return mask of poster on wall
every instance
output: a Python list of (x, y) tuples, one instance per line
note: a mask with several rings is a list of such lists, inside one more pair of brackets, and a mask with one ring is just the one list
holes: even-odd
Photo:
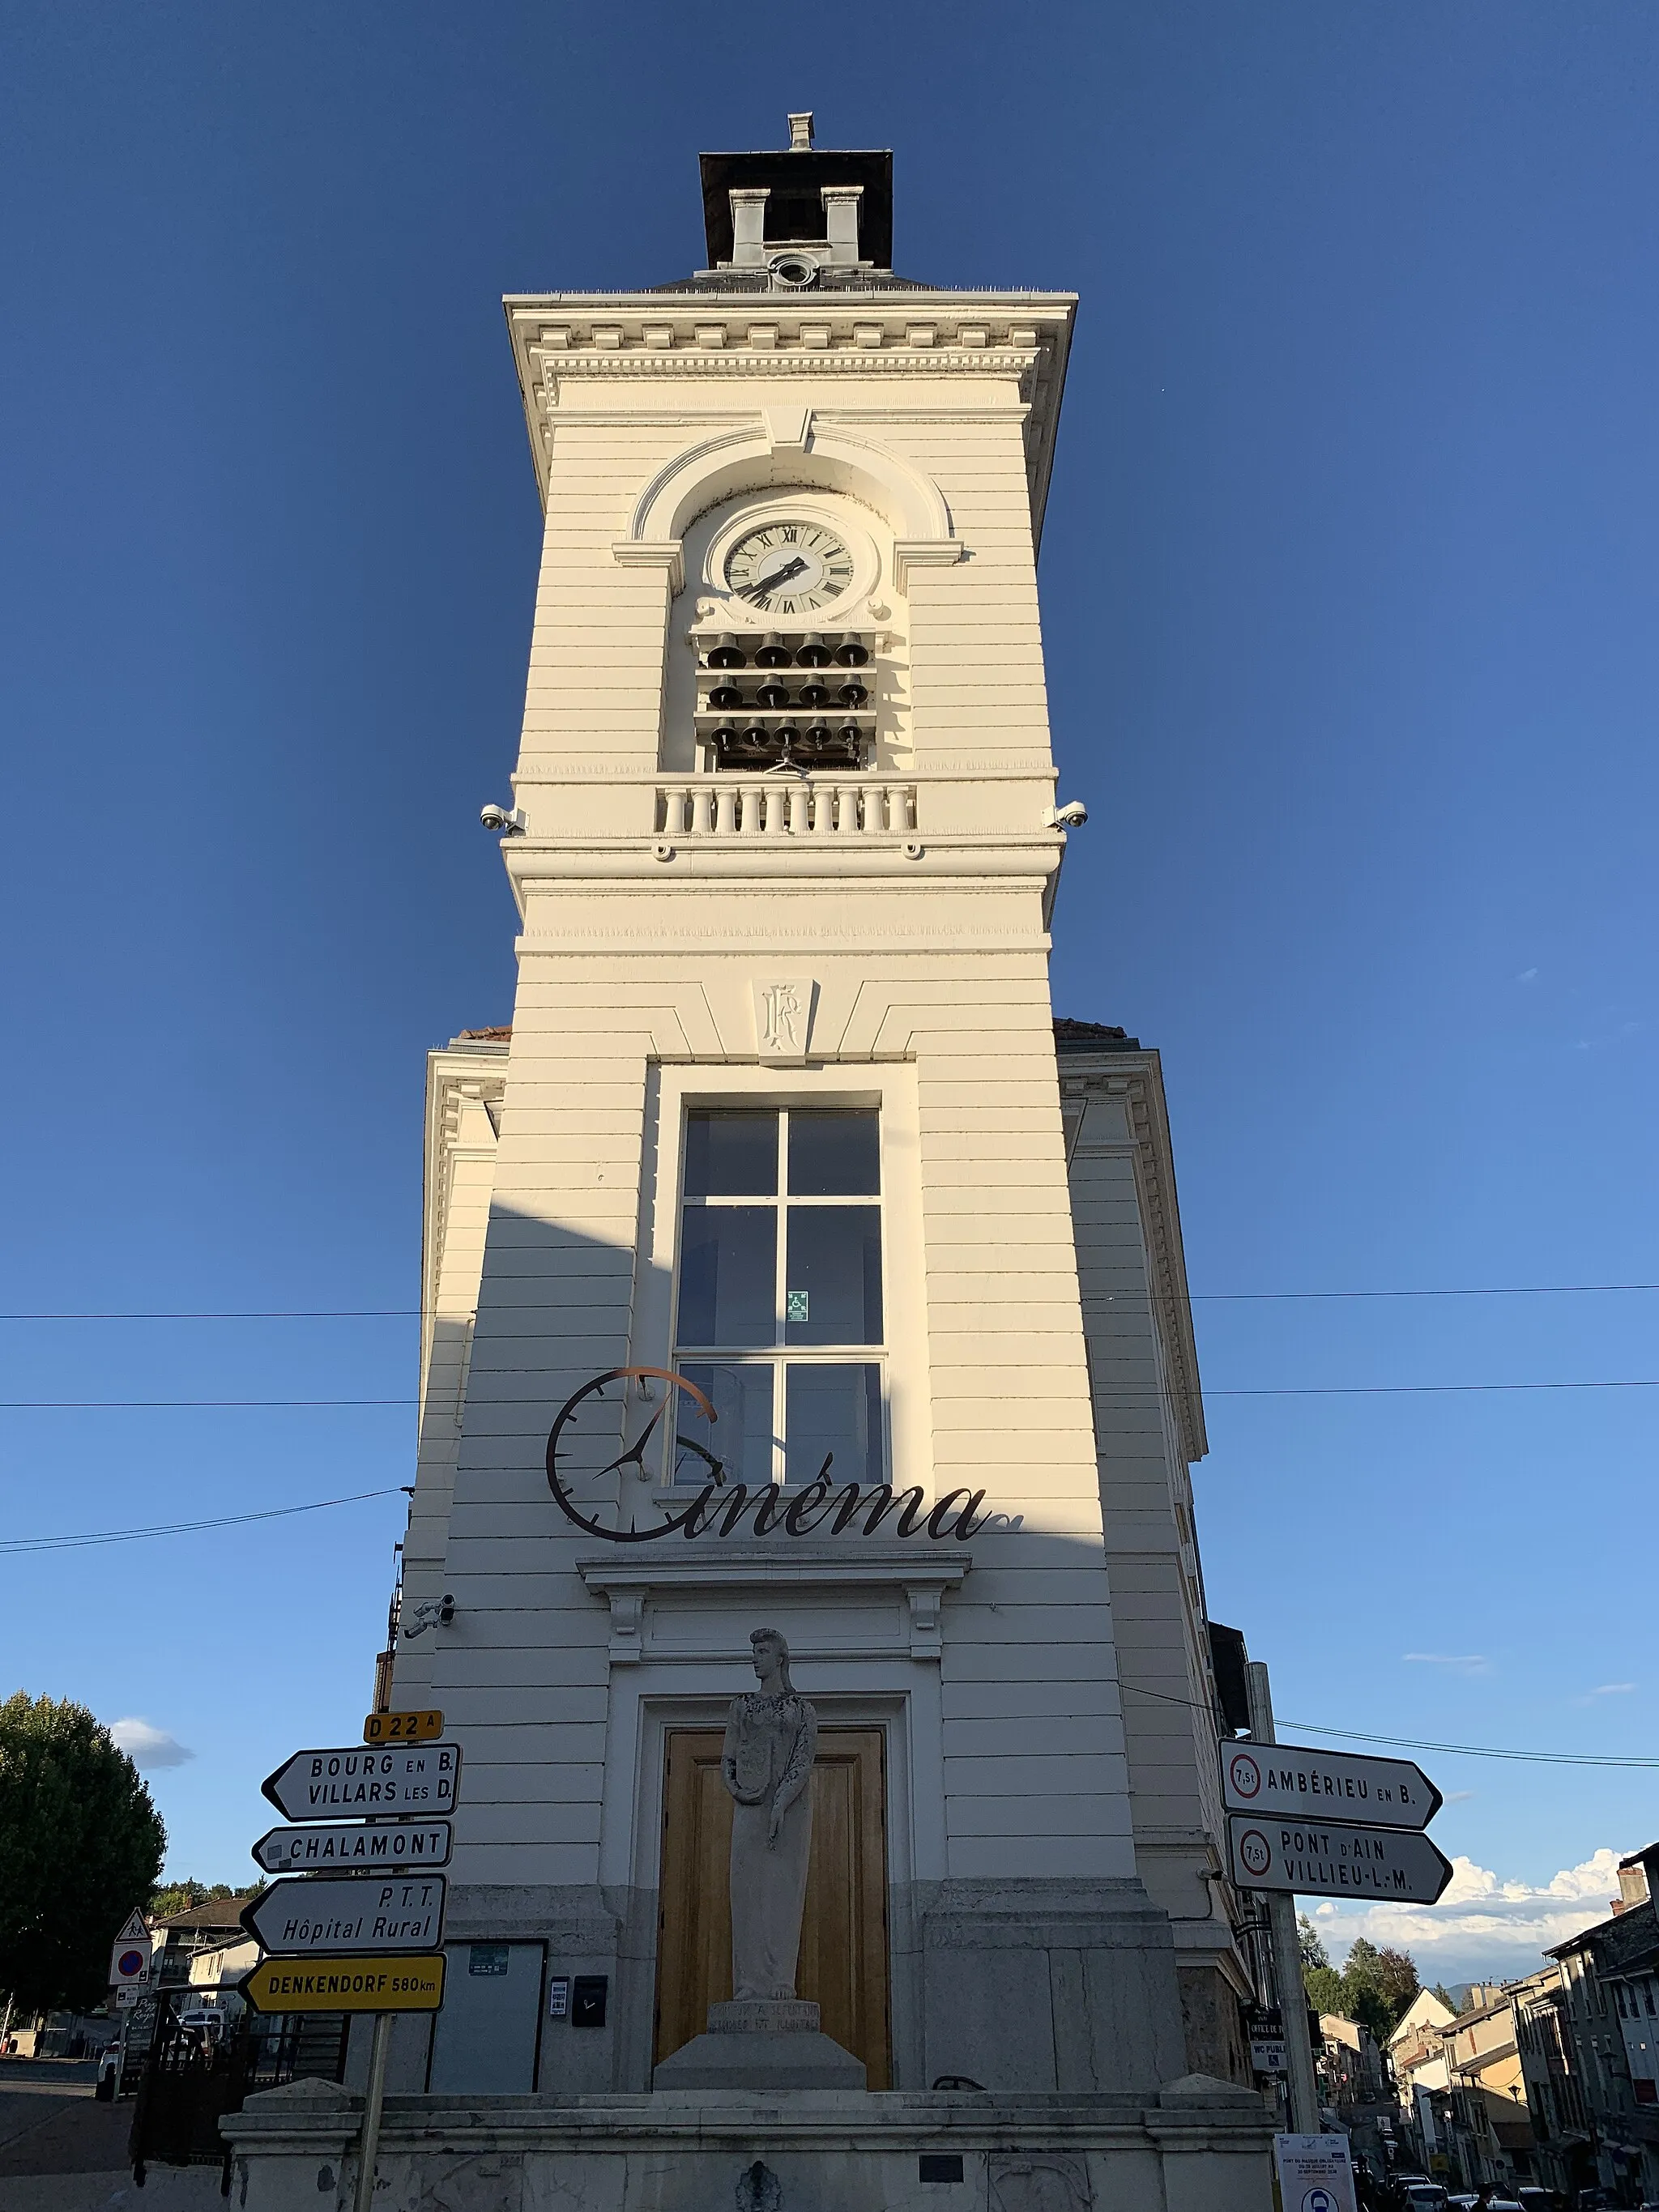
[(1315, 2135), (1280, 2134), (1274, 2136), (1274, 2170), (1279, 2212), (1358, 2212), (1347, 2138), (1344, 2134), (1329, 2133)]

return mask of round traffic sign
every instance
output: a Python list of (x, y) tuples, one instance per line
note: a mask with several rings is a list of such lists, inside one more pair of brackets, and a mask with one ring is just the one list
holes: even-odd
[(142, 1975), (145, 1970), (147, 1963), (144, 1953), (137, 1949), (128, 1949), (119, 1954), (116, 1962), (118, 1974), (124, 1978), (130, 1979)]
[(1248, 1829), (1240, 1836), (1238, 1844), (1239, 1857), (1246, 1870), (1253, 1875), (1260, 1876), (1267, 1871), (1272, 1863), (1272, 1846), (1267, 1838), (1260, 1830)]
[(1261, 1778), (1258, 1763), (1249, 1752), (1238, 1751), (1231, 1754), (1229, 1764), (1229, 1777), (1234, 1789), (1243, 1797), (1254, 1798), (1261, 1790)]
[(1308, 2191), (1303, 2200), (1302, 2212), (1337, 2212), (1336, 2201), (1324, 2187), (1319, 2186)]

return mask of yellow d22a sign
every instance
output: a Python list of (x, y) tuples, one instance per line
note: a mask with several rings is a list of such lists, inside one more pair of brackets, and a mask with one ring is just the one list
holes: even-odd
[(241, 1993), (252, 2008), (263, 2014), (317, 2012), (362, 2012), (436, 2011), (443, 2002), (446, 1960), (441, 1952), (427, 1954), (391, 1954), (356, 1958), (303, 1959), (276, 1957), (264, 1959), (240, 1982)]
[(369, 1744), (428, 1741), (442, 1736), (444, 1714), (438, 1710), (415, 1711), (377, 1712), (366, 1717), (363, 1728), (363, 1741)]

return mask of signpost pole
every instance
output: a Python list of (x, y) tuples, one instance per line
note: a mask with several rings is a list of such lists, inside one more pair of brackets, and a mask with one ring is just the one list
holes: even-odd
[[(1316, 2081), (1308, 2021), (1308, 2005), (1302, 1978), (1299, 1941), (1294, 1896), (1285, 1892), (1262, 1892), (1269, 1923), (1278, 2002), (1280, 2009), (1286, 2048), (1291, 2132), (1315, 2136), (1320, 2129)], [(1247, 1662), (1247, 1689), (1252, 1740), (1270, 1744), (1276, 1741), (1267, 1668), (1264, 1662)]]
[(371, 2212), (391, 2033), (395, 2015), (386, 2013), (375, 2014), (355, 2200), (355, 2212)]

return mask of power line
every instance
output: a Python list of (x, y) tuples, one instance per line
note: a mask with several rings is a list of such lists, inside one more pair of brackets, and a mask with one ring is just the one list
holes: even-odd
[[(1455, 1286), (1412, 1288), (1359, 1288), (1320, 1291), (1256, 1291), (1190, 1293), (1190, 1303), (1291, 1302), (1561, 1295), (1628, 1294), (1659, 1292), (1659, 1283), (1599, 1283), (1595, 1284)], [(263, 1321), (422, 1317), (423, 1308), (385, 1309), (170, 1310), (115, 1310), (0, 1312), (0, 1323), (166, 1321)]]
[(18, 1312), (0, 1313), (0, 1322), (49, 1322), (140, 1321), (264, 1321), (398, 1317), (420, 1317), (422, 1308), (408, 1309), (343, 1309), (219, 1310), (154, 1310)]
[[(1659, 1759), (1540, 1752), (1456, 1744), (1346, 1730), (1284, 1718), (1280, 1725), (1341, 1740), (1364, 1741), (1400, 1748), (1419, 1749), (1458, 1755), (1528, 1762), (1639, 1770), (1659, 1770)], [(1121, 1692), (1213, 1716), (1212, 1707), (1205, 1702), (1174, 1697), (1130, 1682), (1120, 1682)]]
[(15, 1539), (0, 1541), (0, 1554), (33, 1553), (66, 1548), (76, 1548), (216, 1528), (317, 1511), (355, 1502), (398, 1494), (400, 1487), (396, 1486), (303, 1504), (203, 1520), (123, 1529), (91, 1532), (69, 1535)]
[(1322, 1735), (1452, 1754), (1560, 1765), (1636, 1769), (1659, 1769), (1659, 1759), (1627, 1758), (1515, 1750), (1508, 1748), (1468, 1746), (1426, 1740), (1406, 1739), (1329, 1728), (1287, 1719), (1283, 1724)]
[(1191, 1303), (1507, 1297), (1540, 1295), (1577, 1295), (1659, 1291), (1659, 1284), (1606, 1283), (1602, 1284), (1413, 1288), (1371, 1288), (1326, 1291), (1264, 1291), (1214, 1293), (1190, 1292)]
[[(1635, 1390), (1659, 1388), (1659, 1377), (1574, 1381), (1527, 1381), (1504, 1382), (1455, 1382), (1393, 1385), (1204, 1387), (1204, 1398), (1289, 1398), (1359, 1395), (1483, 1394), (1547, 1391)], [(0, 1401), (1, 1410), (330, 1409), (417, 1407), (418, 1397), (404, 1396), (297, 1399), (210, 1399), (180, 1398), (113, 1401)], [(1160, 1392), (1108, 1387), (1099, 1395), (1121, 1406), (1160, 1402)], [(495, 1399), (497, 1405), (552, 1403), (550, 1399)]]

